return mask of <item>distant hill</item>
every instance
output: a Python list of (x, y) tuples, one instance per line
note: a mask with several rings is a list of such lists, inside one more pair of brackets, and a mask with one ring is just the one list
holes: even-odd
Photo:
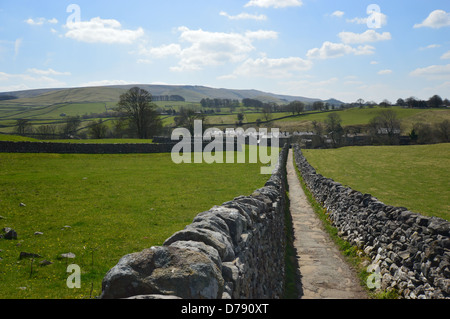
[[(133, 86), (138, 86), (148, 91), (153, 95), (179, 95), (185, 98), (186, 102), (199, 102), (204, 98), (209, 98), (236, 99), (251, 98), (260, 100), (264, 102), (287, 103), (296, 100), (308, 103), (321, 100), (317, 98), (311, 98), (299, 96), (282, 95), (255, 90), (243, 90), (219, 88), (214, 88), (203, 86), (179, 85), (160, 85), (134, 84), (132, 85), (122, 85), (91, 87), (43, 89), (8, 92), (0, 93), (0, 96), (13, 96), (17, 99), (8, 99), (8, 102), (25, 105), (48, 105), (57, 103), (78, 102), (111, 102), (118, 101), (120, 95)], [(331, 99), (323, 102), (329, 101), (330, 104), (340, 105), (344, 103), (335, 99)]]

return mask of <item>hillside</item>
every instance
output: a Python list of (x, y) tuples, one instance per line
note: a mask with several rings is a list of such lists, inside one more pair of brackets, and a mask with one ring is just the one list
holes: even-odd
[[(64, 88), (6, 92), (0, 93), (0, 96), (5, 95), (12, 95), (18, 98), (1, 102), (2, 104), (23, 105), (49, 105), (57, 103), (102, 102), (113, 102), (117, 101), (121, 93), (134, 86), (138, 86), (148, 91), (153, 95), (179, 95), (184, 97), (187, 102), (198, 102), (203, 98), (212, 98), (235, 99), (252, 98), (261, 100), (264, 102), (269, 102), (284, 103), (296, 100), (307, 102), (313, 102), (321, 99), (298, 96), (283, 95), (254, 90), (241, 90), (218, 88), (214, 88), (202, 86), (178, 85), (159, 85), (138, 84), (134, 85), (102, 86), (98, 87)], [(333, 101), (338, 104), (343, 102), (332, 99), (327, 101)]]

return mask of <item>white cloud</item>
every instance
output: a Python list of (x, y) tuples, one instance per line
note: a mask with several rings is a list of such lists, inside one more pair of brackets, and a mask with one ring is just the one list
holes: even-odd
[(344, 16), (345, 13), (342, 11), (338, 10), (334, 12), (330, 15), (333, 16), (341, 18), (343, 16)]
[(163, 58), (172, 55), (176, 55), (174, 56), (180, 55), (182, 50), (180, 45), (178, 44), (169, 44), (167, 45), (163, 45), (159, 47), (155, 47), (148, 49), (145, 48), (141, 46), (139, 50), (139, 54), (151, 57), (158, 58)]
[(271, 7), (276, 8), (282, 8), (289, 7), (302, 6), (303, 4), (301, 0), (250, 0), (244, 7), (256, 6), (259, 7), (267, 8)]
[(274, 31), (260, 30), (256, 31), (249, 31), (245, 32), (245, 36), (250, 39), (262, 40), (267, 39), (277, 39), (278, 37), (278, 33)]
[(378, 64), (378, 61), (371, 61), (370, 63), (371, 65), (375, 65)]
[(180, 57), (179, 66), (171, 68), (174, 71), (193, 70), (200, 69), (204, 66), (219, 65), (228, 62), (237, 62), (243, 60), (250, 51), (254, 50), (251, 39), (241, 34), (235, 33), (209, 32), (201, 29), (195, 30), (191, 30), (186, 27), (180, 27), (181, 34), (180, 37), (181, 42), (188, 42), (190, 46), (181, 50)]
[(59, 72), (54, 70), (50, 68), (47, 70), (42, 70), (34, 68), (31, 68), (27, 70), (27, 72), (40, 75), (52, 75), (57, 76), (61, 75), (68, 76), (72, 74), (69, 72)]
[(442, 46), (438, 44), (432, 44), (430, 45), (429, 45), (425, 47), (420, 47), (419, 50), (425, 50), (429, 49), (438, 48)]
[(33, 89), (40, 88), (51, 88), (62, 87), (66, 86), (66, 83), (55, 79), (45, 75), (16, 74), (11, 74), (3, 72), (0, 72), (0, 92), (19, 90)]
[(18, 56), (23, 40), (22, 38), (19, 38), (15, 40), (14, 47), (14, 58), (16, 58)]
[(389, 69), (384, 69), (386, 70), (381, 70), (377, 73), (380, 75), (388, 75), (393, 73), (393, 71)]
[(347, 32), (340, 32), (338, 35), (343, 43), (351, 44), (354, 43), (364, 43), (381, 41), (390, 40), (392, 35), (388, 32), (378, 33), (374, 30), (370, 29), (360, 34), (359, 33)]
[(83, 87), (85, 87), (102, 86), (117, 85), (121, 85), (136, 84), (134, 83), (123, 80), (99, 80), (97, 81), (92, 81), (83, 83), (78, 86)]
[[(372, 12), (371, 15), (372, 15), (371, 19), (376, 19), (380, 21), (380, 27), (387, 25), (387, 16), (384, 14), (380, 12)], [(368, 18), (369, 17), (359, 18), (361, 17), (356, 17), (352, 19), (348, 19), (345, 21), (349, 23), (362, 24), (367, 24)]]
[(70, 30), (65, 35), (66, 37), (74, 39), (78, 41), (92, 43), (106, 43), (111, 44), (115, 43), (122, 44), (130, 44), (144, 35), (144, 31), (141, 27), (135, 30), (122, 29), (121, 23), (119, 21), (112, 19), (101, 19), (100, 17), (92, 18), (90, 21), (71, 22), (64, 26)]
[(426, 27), (435, 28), (435, 29), (447, 26), (450, 26), (450, 13), (448, 13), (443, 10), (436, 10), (432, 12), (429, 15), (422, 23), (414, 25), (414, 28)]
[(250, 58), (246, 60), (230, 75), (222, 76), (221, 79), (234, 78), (243, 76), (250, 77), (275, 78), (283, 78), (290, 77), (300, 72), (308, 70), (312, 68), (312, 62), (298, 57), (276, 58), (278, 59), (263, 57), (255, 59)]
[(213, 66), (222, 65), (226, 63), (235, 63), (244, 61), (255, 48), (253, 42), (257, 40), (268, 40), (278, 38), (278, 33), (274, 31), (263, 30), (253, 31), (248, 31), (244, 33), (235, 33), (215, 32), (205, 31), (201, 29), (192, 30), (184, 26), (177, 29), (180, 33), (179, 39), (179, 43), (175, 43), (164, 45), (158, 47), (146, 48), (142, 44), (136, 53), (144, 58), (138, 60), (138, 63), (151, 63), (151, 59), (173, 56), (179, 59), (178, 65), (170, 68), (172, 71), (199, 70), (206, 66)]
[(46, 23), (55, 24), (59, 23), (57, 22), (59, 21), (55, 18), (49, 19), (44, 18), (40, 17), (42, 18), (35, 18), (37, 19), (30, 18), (24, 21), (27, 23), (27, 24), (35, 26), (41, 26)]
[(339, 43), (333, 43), (325, 40), (321, 48), (316, 48), (312, 49), (307, 52), (307, 57), (317, 59), (326, 59), (339, 57), (350, 54), (359, 55), (366, 55), (373, 54), (375, 48), (369, 45), (361, 46), (354, 48), (347, 44)]
[(426, 67), (422, 68), (418, 68), (410, 73), (411, 76), (425, 77), (429, 80), (444, 80), (450, 78), (450, 64), (446, 64), (448, 65), (433, 65)]
[(224, 16), (231, 20), (267, 20), (267, 16), (263, 15), (264, 14), (256, 15), (245, 13), (241, 13), (237, 15), (233, 16), (223, 11), (219, 13), (221, 14), (219, 15)]
[(448, 51), (442, 55), (441, 58), (442, 59), (450, 59), (450, 51)]

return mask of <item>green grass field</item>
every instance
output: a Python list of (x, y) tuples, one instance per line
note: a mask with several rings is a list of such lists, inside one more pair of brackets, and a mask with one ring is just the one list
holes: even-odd
[[(86, 298), (97, 296), (101, 293), (101, 281), (108, 270), (115, 265), (123, 255), (161, 244), (175, 232), (185, 227), (199, 213), (241, 195), (249, 195), (254, 190), (264, 185), (269, 175), (260, 175), (261, 164), (174, 164), (169, 154), (105, 155), (47, 154), (18, 154), (0, 153), (0, 229), (11, 227), (18, 232), (18, 240), (0, 239), (0, 298), (31, 298), (35, 299), (54, 298)], [(81, 289), (70, 289), (65, 285), (68, 274), (65, 267), (73, 262), (81, 267)], [(20, 252), (40, 254), (43, 258), (29, 259), (19, 259)], [(59, 254), (73, 252), (76, 258), (68, 261), (58, 259)], [(54, 263), (46, 266), (38, 264), (45, 259)], [(43, 235), (33, 235), (41, 231)]]
[(325, 176), (361, 192), (371, 194), (386, 204), (390, 205), (407, 207), (409, 210), (429, 216), (436, 216), (450, 221), (450, 144), (446, 144), (407, 146), (383, 146), (347, 147), (338, 149), (316, 150), (303, 150), (304, 155), (312, 166), (316, 168), (317, 172)]
[[(330, 113), (338, 113), (342, 120), (342, 126), (346, 126), (367, 125), (371, 119), (378, 115), (378, 113), (385, 109), (378, 107), (373, 108), (366, 108), (362, 109), (356, 108), (339, 111), (315, 114), (309, 114), (307, 113), (292, 117), (276, 121), (273, 124), (274, 127), (278, 127), (282, 130), (293, 131), (312, 130), (312, 122), (315, 121), (323, 123)], [(431, 124), (432, 125), (441, 122), (446, 119), (450, 119), (450, 110), (446, 109), (410, 109), (398, 107), (391, 107), (390, 109), (395, 111), (402, 124), (401, 126), (403, 133), (407, 135), (411, 130), (414, 124), (418, 122)]]

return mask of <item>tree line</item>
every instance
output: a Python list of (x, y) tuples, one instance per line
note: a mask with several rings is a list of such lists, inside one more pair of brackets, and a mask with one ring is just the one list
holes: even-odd
[(394, 103), (386, 99), (379, 103), (372, 101), (364, 101), (363, 99), (359, 99), (352, 103), (344, 104), (343, 107), (358, 107), (362, 108), (368, 106), (368, 107), (375, 106), (387, 107), (394, 106), (398, 106), (410, 108), (441, 108), (450, 107), (450, 100), (446, 98), (444, 99), (438, 95), (434, 95), (427, 100), (423, 100), (412, 96), (405, 99), (400, 98)]
[(357, 133), (351, 126), (345, 127), (342, 126), (342, 119), (338, 113), (330, 113), (327, 117), (324, 122), (312, 121), (314, 137), (313, 135), (312, 147), (316, 148), (325, 147), (338, 147), (350, 145), (348, 137), (357, 135), (355, 133), (365, 139), (365, 144), (376, 145), (396, 145), (400, 144), (401, 137), (408, 144), (422, 144), (445, 143), (450, 142), (450, 121), (446, 120), (433, 124), (423, 123), (419, 122), (414, 124), (410, 132), (403, 132), (402, 128), (402, 124), (395, 111), (387, 109), (381, 111), (368, 122), (370, 123), (363, 127), (359, 128)]
[[(119, 97), (119, 102), (114, 110), (114, 115), (112, 120), (95, 119), (87, 128), (88, 134), (93, 138), (116, 137), (135, 137), (143, 139), (148, 139), (163, 132), (169, 128), (164, 128), (157, 105), (153, 103), (154, 97), (147, 91), (138, 87), (133, 87)], [(334, 108), (329, 104), (319, 100), (309, 104), (299, 101), (293, 101), (282, 105), (272, 102), (263, 102), (257, 99), (245, 98), (241, 101), (244, 107), (251, 107), (261, 112), (262, 119), (257, 119), (257, 125), (270, 120), (273, 112), (288, 112), (294, 115), (300, 114), (306, 110), (326, 111)], [(23, 135), (30, 135), (35, 134), (46, 138), (57, 137), (67, 138), (77, 134), (80, 129), (82, 117), (78, 116), (68, 116), (60, 125), (46, 124), (39, 126), (34, 129), (29, 120), (21, 119), (16, 121), (16, 133)], [(395, 112), (386, 110), (369, 123), (367, 132), (376, 140), (380, 141), (385, 140), (392, 144), (401, 132)], [(448, 122), (443, 121), (437, 128), (430, 128), (426, 125), (418, 123), (410, 134), (411, 140), (419, 143), (425, 141), (448, 141), (446, 133)], [(343, 136), (349, 134), (340, 125), (340, 120), (337, 114), (330, 114), (326, 124), (313, 123), (317, 136), (328, 135), (331, 139), (332, 143), (335, 147), (340, 144)], [(200, 112), (186, 108), (182, 108), (174, 114), (174, 121), (176, 126), (181, 127), (191, 128), (194, 119), (204, 119), (207, 112)], [(435, 95), (425, 102), (412, 98), (397, 101), (398, 105), (410, 107), (446, 107), (449, 103), (448, 99), (442, 99), (439, 95)], [(224, 106), (232, 107), (240, 105), (239, 100), (225, 99), (210, 99), (206, 98), (201, 101), (202, 106), (214, 105), (215, 107)], [(237, 125), (241, 125), (245, 115), (242, 109), (237, 116)], [(387, 107), (391, 105), (390, 101), (385, 100), (379, 105)], [(360, 99), (355, 104), (362, 106), (367, 103)], [(323, 135), (325, 128), (330, 129)], [(344, 104), (344, 108), (349, 106)], [(110, 112), (101, 115), (106, 115)]]

